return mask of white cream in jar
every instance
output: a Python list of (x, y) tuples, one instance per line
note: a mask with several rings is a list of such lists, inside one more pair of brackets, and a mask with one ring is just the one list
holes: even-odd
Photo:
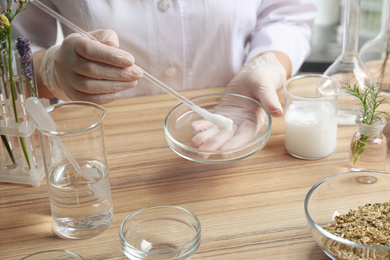
[(333, 103), (326, 101), (293, 101), (286, 110), (285, 119), (285, 147), (289, 153), (296, 157), (306, 159), (317, 159), (325, 157), (331, 154), (335, 150), (337, 138), (337, 122), (336, 109)]

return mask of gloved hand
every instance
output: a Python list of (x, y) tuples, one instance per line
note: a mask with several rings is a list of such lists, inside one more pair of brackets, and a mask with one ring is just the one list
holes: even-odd
[[(273, 53), (269, 52), (260, 55), (254, 58), (241, 69), (227, 86), (225, 92), (238, 94), (252, 98), (261, 102), (266, 110), (273, 116), (282, 116), (283, 110), (278, 98), (276, 90), (282, 86), (286, 79), (286, 70), (277, 59)], [(192, 130), (196, 133), (192, 140), (192, 145), (197, 148), (204, 150), (220, 150), (231, 149), (245, 144), (251, 141), (264, 123), (264, 110), (260, 109), (250, 109), (243, 111), (235, 111), (234, 104), (229, 98), (225, 98), (216, 108), (216, 113), (221, 114), (230, 118), (234, 121), (233, 131), (220, 131), (216, 126), (205, 120), (196, 121), (192, 123)], [(199, 156), (207, 158), (207, 153)], [(251, 103), (244, 100), (241, 102)]]
[(276, 90), (280, 88), (285, 83), (287, 74), (285, 69), (272, 52), (266, 52), (252, 59), (239, 71), (226, 88), (226, 93), (234, 93), (244, 95), (260, 101), (268, 112), (273, 116), (279, 117), (283, 115), (283, 110), (278, 97)]
[(137, 82), (142, 76), (131, 67), (134, 63), (134, 59), (132, 55), (124, 51), (119, 49), (119, 42), (116, 33), (110, 30), (99, 30), (90, 33), (101, 42), (98, 42), (87, 38), (78, 34), (72, 34), (66, 37), (61, 45), (50, 47), (44, 56), (40, 69), (40, 75), (43, 82), (52, 93), (58, 98), (64, 100), (80, 100), (93, 102), (98, 104), (102, 104), (110, 102), (120, 97), (120, 91), (126, 90), (135, 86)]

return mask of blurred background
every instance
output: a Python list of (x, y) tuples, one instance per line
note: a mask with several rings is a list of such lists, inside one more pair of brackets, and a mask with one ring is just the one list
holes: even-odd
[[(306, 60), (300, 70), (302, 73), (306, 72), (323, 73), (341, 53), (342, 47), (344, 12), (345, 0), (317, 0), (318, 4), (318, 15), (314, 23), (313, 32), (311, 43), (312, 50), (310, 55)], [(361, 0), (361, 6), (359, 32), (359, 46), (362, 46), (363, 44), (377, 35), (380, 29), (381, 22), (382, 0)]]

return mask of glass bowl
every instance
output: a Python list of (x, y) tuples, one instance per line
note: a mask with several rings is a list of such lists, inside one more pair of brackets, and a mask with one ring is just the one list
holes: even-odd
[(134, 260), (149, 259), (147, 260), (160, 259), (169, 259), (173, 260), (180, 259), (185, 259), (194, 254), (200, 245), (201, 231), (201, 224), (197, 217), (189, 211), (183, 208), (175, 206), (155, 206), (142, 209), (128, 216), (120, 226), (119, 233), (122, 249), (124, 253), (129, 259)]
[(200, 107), (207, 110), (212, 113), (220, 114), (233, 120), (235, 126), (252, 126), (251, 130), (246, 127), (245, 132), (241, 131), (241, 138), (235, 145), (225, 149), (220, 147), (215, 150), (199, 148), (202, 146), (194, 146), (193, 137), (199, 133), (193, 130), (193, 123), (204, 119), (201, 116), (194, 112), (187, 106), (182, 103), (173, 108), (168, 114), (164, 123), (164, 129), (167, 142), (171, 149), (176, 153), (182, 157), (192, 161), (211, 164), (224, 163), (236, 161), (250, 156), (263, 148), (270, 138), (272, 121), (270, 114), (264, 109), (261, 103), (251, 98), (242, 95), (222, 93), (199, 96), (191, 99), (191, 101)]
[(21, 260), (71, 260), (83, 260), (83, 258), (79, 255), (73, 252), (66, 250), (44, 250), (46, 251), (42, 251), (34, 253), (25, 257), (21, 258)]
[[(328, 224), (333, 221), (335, 216), (346, 214), (350, 211), (367, 204), (382, 203), (390, 201), (390, 174), (382, 172), (368, 171), (362, 171), (360, 172), (348, 172), (332, 176), (321, 181), (312, 187), (305, 199), (304, 208), (310, 231), (315, 241), (326, 254), (332, 259), (376, 259), (381, 260), (386, 259), (390, 259), (390, 246), (378, 246), (366, 245), (348, 240), (332, 234), (323, 228)], [(389, 213), (387, 218), (390, 217)]]

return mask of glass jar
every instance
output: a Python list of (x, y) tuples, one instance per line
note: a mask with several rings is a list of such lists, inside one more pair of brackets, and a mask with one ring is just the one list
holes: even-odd
[(360, 6), (361, 2), (360, 0), (346, 0), (345, 5), (344, 22), (343, 43), (342, 52), (328, 69), (323, 74), (335, 79), (341, 84), (342, 90), (339, 94), (338, 103), (338, 114), (337, 119), (339, 125), (353, 125), (355, 122), (355, 118), (360, 115), (359, 106), (356, 104), (358, 99), (347, 93), (344, 89), (347, 83), (354, 85), (357, 84), (362, 91), (366, 86), (371, 84), (374, 82), (374, 78), (359, 56), (358, 51), (359, 27)]
[(302, 74), (289, 78), (284, 85), (285, 99), (285, 114), (284, 118), (285, 122), (285, 148), (291, 155), (297, 158), (311, 160), (320, 159), (328, 156), (333, 153), (336, 147), (337, 137), (337, 99), (340, 86), (337, 81), (329, 77), (318, 74)]
[(371, 40), (365, 43), (362, 47), (359, 53), (360, 56), (363, 61), (372, 74), (375, 80), (377, 86), (379, 86), (384, 93), (390, 94), (390, 38), (390, 0), (383, 0), (382, 12), (381, 17), (381, 28), (378, 35)]
[(356, 117), (357, 132), (353, 136), (351, 142), (349, 159), (350, 171), (374, 170), (377, 171), (385, 171), (388, 144), (386, 136), (383, 134), (383, 130), (386, 125), (386, 119), (382, 117), (379, 117), (379, 120), (375, 120), (371, 125), (364, 124), (361, 117)]

